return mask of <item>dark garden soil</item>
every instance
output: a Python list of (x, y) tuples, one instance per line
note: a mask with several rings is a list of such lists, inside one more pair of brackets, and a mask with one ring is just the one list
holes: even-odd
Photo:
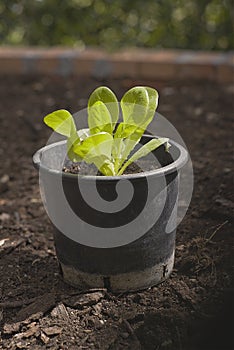
[[(171, 84), (122, 80), (100, 82), (91, 80), (52, 78), (19, 78), (1, 77), (0, 88), (0, 205), (0, 349), (70, 349), (101, 349), (210, 350), (232, 349), (233, 294), (232, 267), (233, 258), (232, 217), (234, 205), (233, 190), (232, 146), (231, 141), (233, 135), (232, 122), (234, 107), (234, 88), (206, 82), (192, 83), (176, 83)], [(31, 155), (46, 143), (50, 130), (42, 124), (42, 117), (50, 111), (59, 108), (68, 108), (72, 113), (86, 106), (88, 96), (97, 85), (106, 84), (115, 90), (119, 97), (131, 86), (144, 83), (158, 88), (161, 96), (159, 111), (169, 119), (181, 134), (189, 149), (193, 162), (195, 177), (194, 194), (188, 213), (178, 228), (175, 268), (170, 278), (160, 285), (145, 291), (118, 295), (113, 295), (105, 290), (81, 292), (65, 284), (59, 274), (53, 243), (52, 228), (40, 198), (37, 172), (32, 168)]]
[[(99, 171), (97, 169), (94, 164), (87, 164), (85, 161), (74, 163), (68, 160), (69, 161), (65, 161), (65, 165), (62, 170), (63, 172), (73, 174), (86, 175), (103, 176), (103, 174)], [(157, 163), (152, 161), (152, 160), (139, 159), (138, 164), (134, 163), (132, 163), (127, 167), (123, 173), (123, 175), (134, 174), (140, 173), (146, 171), (150, 171), (155, 169), (159, 167), (158, 166)]]

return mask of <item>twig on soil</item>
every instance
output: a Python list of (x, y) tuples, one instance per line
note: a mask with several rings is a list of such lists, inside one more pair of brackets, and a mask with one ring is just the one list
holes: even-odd
[(212, 239), (215, 235), (223, 226), (229, 222), (227, 219), (226, 221), (225, 221), (219, 225), (218, 226), (207, 240), (207, 242), (211, 241)]
[(106, 289), (104, 288), (94, 288), (92, 289), (82, 290), (75, 292), (68, 293), (64, 295), (57, 295), (57, 296), (62, 302), (68, 298), (72, 296), (81, 295), (89, 294), (98, 292), (102, 292), (106, 295), (107, 294), (108, 296), (108, 293)]

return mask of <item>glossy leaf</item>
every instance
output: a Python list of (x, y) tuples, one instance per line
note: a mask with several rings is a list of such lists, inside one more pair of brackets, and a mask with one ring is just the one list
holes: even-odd
[(126, 125), (130, 125), (139, 127), (145, 119), (149, 103), (149, 97), (147, 91), (144, 87), (135, 87), (127, 91), (122, 98), (120, 103), (123, 115), (123, 120)]
[(67, 153), (69, 157), (73, 162), (84, 161), (95, 164), (101, 173), (108, 176), (113, 175), (121, 175), (129, 164), (146, 155), (152, 150), (158, 147), (164, 142), (167, 145), (166, 139), (152, 140), (145, 145), (128, 159), (131, 153), (140, 140), (145, 130), (154, 117), (158, 101), (158, 94), (156, 90), (149, 87), (139, 86), (133, 88), (126, 92), (121, 101), (121, 105), (123, 120), (117, 127), (115, 127), (119, 117), (119, 107), (117, 99), (113, 92), (108, 87), (98, 87), (91, 95), (88, 102), (88, 124), (89, 128), (83, 129), (77, 131), (72, 115), (66, 110), (59, 110), (47, 115), (44, 119), (45, 123), (54, 130), (67, 137)]
[(109, 133), (103, 132), (100, 133), (96, 134), (88, 137), (83, 141), (79, 144), (75, 144), (73, 148), (73, 151), (80, 157), (88, 163), (94, 163), (97, 167), (100, 171), (100, 169), (108, 159), (109, 162), (111, 159), (111, 153), (113, 141), (113, 138)]
[(124, 161), (129, 155), (134, 148), (139, 142), (145, 130), (154, 117), (158, 102), (158, 94), (156, 90), (152, 88), (143, 86), (141, 87), (135, 87), (129, 90), (123, 97), (121, 101), (121, 106), (123, 113), (124, 124), (118, 126), (117, 133), (122, 134), (120, 137), (125, 137), (125, 148), (122, 163), (120, 163), (120, 167)]
[(153, 119), (155, 115), (155, 112), (157, 108), (158, 104), (158, 97), (159, 99), (158, 93), (155, 89), (148, 87), (143, 87), (146, 89), (148, 96), (149, 101), (146, 115), (145, 119), (142, 124), (138, 125), (145, 130), (149, 124)]
[(96, 134), (100, 132), (107, 132), (111, 134), (113, 129), (112, 128), (112, 122), (110, 113), (108, 109), (103, 102), (99, 101), (98, 101), (91, 105), (93, 106), (88, 108), (88, 123), (91, 135), (92, 134)]
[(144, 145), (137, 151), (134, 153), (130, 159), (126, 161), (122, 168), (119, 170), (118, 175), (122, 175), (125, 169), (132, 163), (145, 156), (160, 146), (164, 144), (166, 144), (166, 149), (167, 151), (169, 147), (168, 138), (161, 138), (157, 139), (154, 139), (148, 142)]
[(118, 126), (114, 136), (116, 138), (122, 138), (124, 139), (128, 137), (138, 131), (139, 132), (144, 133), (144, 129), (141, 128), (136, 125), (124, 123), (123, 122), (118, 125)]
[(74, 147), (75, 145), (80, 143), (80, 141), (79, 137), (69, 137), (67, 140), (67, 154), (69, 158), (72, 162), (77, 162), (82, 161), (82, 158), (75, 153), (74, 151)]
[(53, 112), (44, 117), (44, 120), (45, 124), (52, 128), (56, 132), (65, 136), (68, 137), (76, 133), (76, 128), (72, 115), (66, 110), (57, 110)]
[(108, 159), (106, 159), (103, 164), (99, 167), (99, 171), (104, 175), (107, 176), (111, 176), (116, 175), (115, 169), (114, 168), (114, 164)]
[(123, 155), (125, 148), (124, 140), (121, 138), (114, 138), (112, 148), (112, 154), (114, 165), (115, 172), (117, 173), (119, 168), (123, 161)]
[(118, 101), (115, 95), (108, 87), (102, 86), (94, 90), (90, 96), (89, 100), (88, 101), (88, 114), (90, 109), (96, 102), (101, 102), (105, 105), (108, 110), (110, 114), (112, 126), (112, 131), (113, 131), (119, 117), (119, 106)]

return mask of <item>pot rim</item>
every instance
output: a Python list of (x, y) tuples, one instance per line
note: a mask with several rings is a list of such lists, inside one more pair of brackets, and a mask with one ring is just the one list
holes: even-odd
[[(38, 170), (42, 169), (48, 173), (61, 176), (61, 175), (65, 178), (72, 180), (77, 179), (77, 176), (83, 180), (90, 180), (115, 181), (121, 179), (119, 178), (126, 179), (138, 179), (148, 177), (153, 177), (164, 176), (172, 173), (180, 169), (187, 163), (188, 159), (188, 153), (186, 149), (182, 146), (169, 138), (169, 142), (173, 145), (178, 149), (180, 153), (177, 159), (171, 163), (165, 166), (152, 170), (139, 173), (130, 174), (122, 175), (109, 176), (99, 175), (83, 175), (67, 173), (57, 170), (48, 168), (41, 163), (41, 159), (43, 152), (57, 145), (63, 144), (67, 142), (66, 140), (59, 141), (45, 146), (36, 151), (32, 158), (34, 167)], [(158, 138), (158, 136), (144, 134), (143, 137), (148, 138)]]

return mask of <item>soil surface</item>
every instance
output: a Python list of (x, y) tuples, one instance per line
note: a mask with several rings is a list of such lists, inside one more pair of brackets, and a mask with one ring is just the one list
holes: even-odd
[[(104, 175), (99, 171), (98, 170), (94, 164), (88, 164), (85, 162), (72, 163), (71, 161), (67, 161), (65, 166), (63, 167), (62, 171), (66, 173), (83, 175), (87, 175), (102, 176)], [(123, 175), (134, 174), (140, 173), (146, 171), (150, 171), (158, 168), (158, 164), (157, 163), (150, 160), (142, 160), (142, 159), (137, 161), (137, 165), (136, 163), (132, 163), (127, 167), (123, 173)]]
[[(209, 350), (224, 350), (233, 348), (232, 330), (233, 314), (233, 250), (232, 223), (234, 203), (233, 192), (233, 156), (232, 141), (233, 133), (234, 87), (227, 85), (215, 85), (207, 81), (169, 84), (151, 81), (137, 81), (123, 80), (104, 81), (40, 77), (1, 77), (0, 88), (0, 227), (0, 349), (62, 349), (100, 349)], [(37, 171), (33, 168), (31, 158), (33, 153), (47, 142), (50, 131), (42, 122), (43, 116), (57, 108), (67, 108), (73, 113), (86, 106), (90, 92), (100, 84), (107, 85), (116, 91), (119, 99), (128, 88), (135, 85), (146, 84), (157, 88), (160, 93), (160, 112), (167, 117), (180, 133), (188, 147), (193, 161), (195, 180), (192, 202), (185, 218), (178, 228), (177, 236), (175, 268), (170, 278), (160, 285), (141, 292), (114, 295), (104, 290), (79, 291), (65, 284), (59, 274), (53, 242), (53, 230), (42, 204), (39, 191)]]

